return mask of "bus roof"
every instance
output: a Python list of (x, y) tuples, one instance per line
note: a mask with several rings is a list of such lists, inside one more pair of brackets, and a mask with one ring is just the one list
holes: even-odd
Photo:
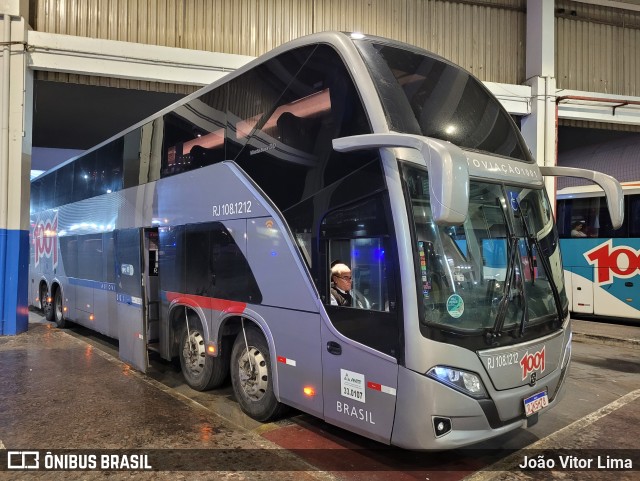
[[(568, 187), (558, 190), (556, 196), (558, 200), (573, 198), (583, 198), (605, 196), (603, 191), (597, 184), (590, 184), (592, 185)], [(622, 182), (621, 184), (624, 195), (628, 195), (640, 193), (640, 181), (635, 182)]]

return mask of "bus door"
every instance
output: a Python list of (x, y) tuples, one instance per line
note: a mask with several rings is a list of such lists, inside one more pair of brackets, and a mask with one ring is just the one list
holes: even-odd
[(593, 279), (595, 269), (591, 267), (580, 267), (571, 269), (574, 272), (570, 272), (571, 280), (571, 288), (572, 310), (574, 313), (587, 314), (594, 314), (594, 283), (589, 279)]
[(159, 285), (159, 266), (158, 259), (159, 245), (158, 228), (148, 228), (144, 230), (144, 258), (146, 261), (143, 266), (144, 292), (143, 302), (146, 307), (145, 312), (147, 331), (147, 341), (150, 348), (156, 348), (159, 344), (159, 316), (160, 308)]
[(146, 308), (144, 301), (145, 295), (143, 283), (145, 278), (143, 258), (143, 229), (121, 229), (114, 232), (116, 272), (116, 291), (119, 347), (119, 358), (142, 372), (146, 372), (148, 366), (147, 347), (147, 330), (145, 314)]
[[(389, 444), (391, 436), (395, 413), (398, 367), (396, 360), (369, 352), (356, 342), (338, 336), (323, 322), (321, 327), (323, 378), (324, 418), (328, 422), (385, 443)], [(368, 313), (362, 312), (362, 316), (352, 315), (348, 319), (344, 319), (345, 323), (366, 325)], [(345, 314), (336, 311), (343, 309), (350, 311), (356, 310), (339, 307), (327, 307), (332, 323), (341, 324), (333, 320)]]
[(594, 286), (593, 281), (598, 269), (593, 266), (588, 265), (583, 253), (593, 248), (595, 244), (589, 239), (560, 239), (560, 246), (562, 254), (564, 273), (564, 278), (568, 297), (571, 303), (570, 310), (575, 313), (584, 314), (594, 314)]
[[(326, 421), (388, 444), (390, 441), (395, 413), (398, 370), (398, 358), (401, 354), (400, 339), (401, 317), (396, 309), (397, 289), (394, 281), (397, 258), (391, 247), (380, 199), (375, 197), (335, 211), (326, 216), (321, 226), (320, 265), (327, 283), (322, 294), (327, 316), (321, 324), (323, 377), (324, 415)], [(337, 294), (335, 287), (350, 291), (350, 303), (345, 303), (346, 296), (336, 302), (331, 290)], [(341, 268), (337, 264), (348, 267), (350, 272), (342, 275), (341, 280), (332, 275), (332, 269)]]

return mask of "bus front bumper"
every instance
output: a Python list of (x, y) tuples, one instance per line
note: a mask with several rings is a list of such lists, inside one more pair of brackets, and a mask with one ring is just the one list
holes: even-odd
[[(561, 398), (570, 363), (562, 369), (558, 369), (543, 378), (535, 388), (524, 386), (504, 391), (489, 391), (490, 399), (480, 401), (451, 388), (422, 374), (400, 367), (398, 379), (398, 396), (391, 444), (407, 449), (418, 450), (443, 450), (459, 448), (487, 440), (519, 428), (527, 428), (535, 418), (555, 406)], [(537, 391), (547, 390), (549, 404), (530, 419), (525, 416), (523, 400), (532, 394), (532, 390)], [(438, 435), (436, 424), (441, 420), (450, 420), (450, 429), (444, 434)], [(514, 418), (511, 413), (518, 413)]]

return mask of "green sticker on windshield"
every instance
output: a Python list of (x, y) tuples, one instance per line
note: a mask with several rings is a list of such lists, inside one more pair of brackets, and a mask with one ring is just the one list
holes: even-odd
[(447, 301), (447, 311), (451, 317), (455, 318), (459, 318), (463, 314), (464, 310), (464, 302), (461, 296), (457, 294), (452, 294)]

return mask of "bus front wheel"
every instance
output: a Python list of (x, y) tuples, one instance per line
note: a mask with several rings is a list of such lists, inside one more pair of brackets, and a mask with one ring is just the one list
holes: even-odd
[(235, 397), (244, 413), (258, 421), (265, 422), (276, 418), (281, 415), (285, 408), (276, 398), (273, 388), (272, 367), (268, 345), (263, 335), (256, 328), (246, 328), (246, 343), (244, 334), (241, 330), (235, 340), (232, 351), (231, 360), (231, 378)]
[(228, 373), (228, 356), (221, 355), (217, 357), (212, 357), (206, 354), (206, 346), (203, 329), (199, 319), (195, 316), (189, 316), (187, 325), (182, 328), (179, 354), (182, 373), (188, 385), (195, 390), (200, 391), (205, 391), (220, 386), (225, 380)]

